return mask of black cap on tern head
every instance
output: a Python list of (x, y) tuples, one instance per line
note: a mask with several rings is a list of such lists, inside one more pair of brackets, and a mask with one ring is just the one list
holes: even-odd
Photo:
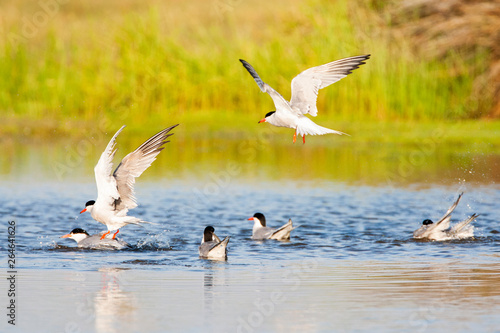
[(277, 111), (270, 111), (272, 112), (268, 112), (265, 116), (265, 118), (269, 117), (270, 116), (276, 112)]
[(211, 226), (207, 226), (204, 231), (204, 238), (205, 242), (212, 241), (213, 239), (213, 237), (212, 236), (215, 231), (215, 229)]
[(433, 221), (429, 219), (425, 219), (422, 223), (424, 225), (429, 225), (434, 223)]
[(258, 213), (255, 213), (253, 217), (257, 218), (261, 222), (262, 226), (266, 227), (266, 220), (265, 216), (261, 213), (257, 212)]
[(91, 201), (86, 202), (85, 207), (90, 206), (95, 204), (95, 201), (93, 200), (89, 200)]
[(72, 234), (84, 234), (89, 235), (84, 229), (78, 228), (76, 228), (72, 230), (71, 233)]

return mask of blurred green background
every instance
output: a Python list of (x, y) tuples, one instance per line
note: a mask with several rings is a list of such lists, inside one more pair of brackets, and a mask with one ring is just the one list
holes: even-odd
[[(3, 163), (4, 173), (15, 167), (19, 149), (41, 151), (37, 147), (50, 143), (62, 149), (46, 154), (51, 161), (88, 138), (98, 151), (89, 153), (88, 164), (93, 165), (111, 135), (124, 123), (129, 126), (122, 136), (138, 137), (129, 144), (133, 147), (158, 130), (175, 123), (183, 124), (176, 131), (175, 139), (185, 155), (179, 159), (198, 163), (200, 146), (214, 152), (231, 141), (236, 146), (264, 135), (268, 141), (281, 147), (283, 158), (272, 163), (290, 165), (291, 149), (348, 149), (354, 146), (361, 151), (381, 150), (377, 145), (392, 144), (388, 151), (398, 151), (398, 145), (413, 145), (435, 136), (436, 128), (444, 134), (436, 138), (440, 144), (448, 144), (450, 153), (461, 145), (468, 152), (470, 143), (478, 153), (497, 154), (500, 146), (499, 61), (500, 7), (498, 1), (465, 1), (293, 0), (289, 1), (237, 0), (194, 0), (190, 1), (136, 0), (43, 0), (39, 2), (19, 0), (0, 3), (2, 37), (0, 41), (0, 141), (7, 158)], [(359, 54), (372, 54), (367, 63), (339, 82), (319, 92), (317, 121), (320, 125), (349, 133), (351, 137), (324, 136), (307, 138), (306, 148), (290, 148), (293, 131), (256, 123), (275, 106), (269, 96), (262, 93), (238, 60), (242, 58), (251, 63), (266, 82), (289, 99), (291, 79), (305, 69), (338, 59)], [(356, 157), (349, 155), (345, 163), (349, 169)], [(385, 151), (377, 155), (379, 160), (391, 154)], [(385, 174), (388, 166), (379, 165), (381, 172)], [(273, 150), (265, 160), (277, 155)]]

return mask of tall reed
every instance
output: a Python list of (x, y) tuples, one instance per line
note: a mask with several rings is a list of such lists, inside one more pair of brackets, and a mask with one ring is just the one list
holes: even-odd
[(422, 60), (414, 55), (405, 37), (392, 35), (365, 1), (327, 0), (264, 1), (196, 0), (186, 2), (150, 0), (68, 2), (60, 5), (44, 24), (40, 24), (33, 35), (27, 38), (24, 24), (45, 11), (40, 4), (25, 0), (0, 6), (5, 18), (0, 48), (0, 111), (7, 124), (18, 121), (33, 127), (82, 128), (99, 119), (129, 123), (139, 127), (163, 122), (184, 121), (198, 123), (220, 122), (243, 128), (246, 121), (256, 120), (274, 107), (270, 98), (261, 92), (237, 59), (243, 58), (252, 64), (266, 82), (289, 98), (291, 79), (302, 70), (337, 59), (354, 55), (371, 53), (372, 57), (367, 63), (338, 83), (321, 91), (318, 100), (318, 108), (324, 123), (334, 121), (357, 122), (379, 120), (437, 120), (470, 118), (474, 116), (476, 101), (470, 98), (473, 78), (479, 74), (487, 54), (465, 59), (458, 54), (444, 62)]

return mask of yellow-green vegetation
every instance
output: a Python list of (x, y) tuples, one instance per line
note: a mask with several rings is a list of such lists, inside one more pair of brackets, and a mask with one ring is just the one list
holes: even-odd
[(214, 130), (252, 131), (260, 118), (274, 107), (270, 98), (261, 92), (237, 59), (242, 58), (250, 62), (265, 81), (289, 98), (290, 80), (302, 70), (344, 57), (370, 53), (373, 58), (342, 81), (321, 91), (318, 99), (320, 114), (319, 123), (325, 126), (340, 122), (344, 127), (331, 127), (344, 131), (366, 128), (355, 123), (372, 123), (378, 121), (445, 121), (476, 117), (480, 97), (471, 97), (473, 79), (484, 70), (487, 53), (478, 53), (473, 57), (462, 58), (458, 53), (447, 57), (446, 61), (424, 60), (414, 54), (405, 37), (391, 34), (384, 22), (367, 1), (294, 0), (290, 1), (195, 0), (191, 1), (130, 0), (90, 1), (43, 0), (39, 2), (20, 0), (0, 4), (3, 20), (0, 48), (0, 110), (3, 120), (0, 129), (4, 134), (41, 133), (51, 134), (71, 132), (82, 135), (97, 121), (113, 131), (122, 124), (127, 124), (135, 131), (183, 122), (191, 132)]
[[(368, 130), (349, 137), (328, 136), (311, 138), (304, 145), (291, 143), (291, 134), (269, 126), (262, 127), (254, 134), (217, 131), (210, 136), (186, 137), (186, 128), (179, 127), (174, 130), (175, 134), (155, 163), (141, 176), (140, 183), (166, 181), (169, 186), (177, 187), (171, 183), (178, 179), (186, 187), (186, 180), (193, 180), (192, 187), (201, 190), (214, 191), (212, 184), (222, 184), (219, 190), (224, 191), (233, 181), (260, 184), (266, 180), (285, 181), (291, 179), (299, 181), (324, 183), (329, 181), (371, 185), (387, 185), (392, 186), (409, 185), (430, 186), (440, 184), (456, 188), (457, 184), (481, 183), (488, 184), (500, 182), (500, 173), (498, 169), (498, 135), (494, 136), (490, 126), (479, 126), (481, 122), (465, 121), (456, 125), (423, 123), (416, 126), (404, 123), (398, 124), (373, 124), (364, 128)], [(0, 145), (2, 156), (0, 160), (0, 178), (7, 177), (11, 180), (22, 179), (28, 175), (36, 175), (37, 180), (66, 181), (78, 181), (93, 184), (93, 168), (113, 133), (100, 133), (90, 129), (86, 135), (60, 138), (47, 144), (41, 140), (28, 145), (18, 140), (3, 140)], [(117, 139), (116, 163), (129, 152), (136, 148), (155, 132), (136, 133), (126, 128)], [(461, 137), (475, 132), (476, 138), (472, 135)]]

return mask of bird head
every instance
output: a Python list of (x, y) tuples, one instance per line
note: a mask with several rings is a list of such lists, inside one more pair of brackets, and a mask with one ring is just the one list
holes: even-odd
[(81, 214), (87, 211), (90, 213), (91, 212), (93, 207), (95, 203), (95, 201), (93, 200), (88, 201), (85, 205), (85, 208), (79, 213)]
[(272, 112), (268, 112), (263, 119), (261, 119), (258, 123), (266, 122), (268, 118), (272, 116), (276, 111), (270, 111)]
[(434, 223), (432, 220), (428, 219), (425, 220), (421, 223), (426, 226)]
[(69, 238), (75, 240), (77, 243), (86, 238), (90, 236), (89, 235), (84, 229), (79, 228), (75, 228), (68, 234), (62, 236), (59, 238)]
[(211, 226), (207, 226), (204, 231), (203, 242), (208, 242), (213, 240), (213, 235), (215, 231), (213, 227)]
[(248, 218), (248, 220), (254, 220), (252, 221), (257, 222), (263, 227), (267, 226), (266, 225), (266, 220), (265, 216), (261, 213), (255, 213), (253, 217)]

